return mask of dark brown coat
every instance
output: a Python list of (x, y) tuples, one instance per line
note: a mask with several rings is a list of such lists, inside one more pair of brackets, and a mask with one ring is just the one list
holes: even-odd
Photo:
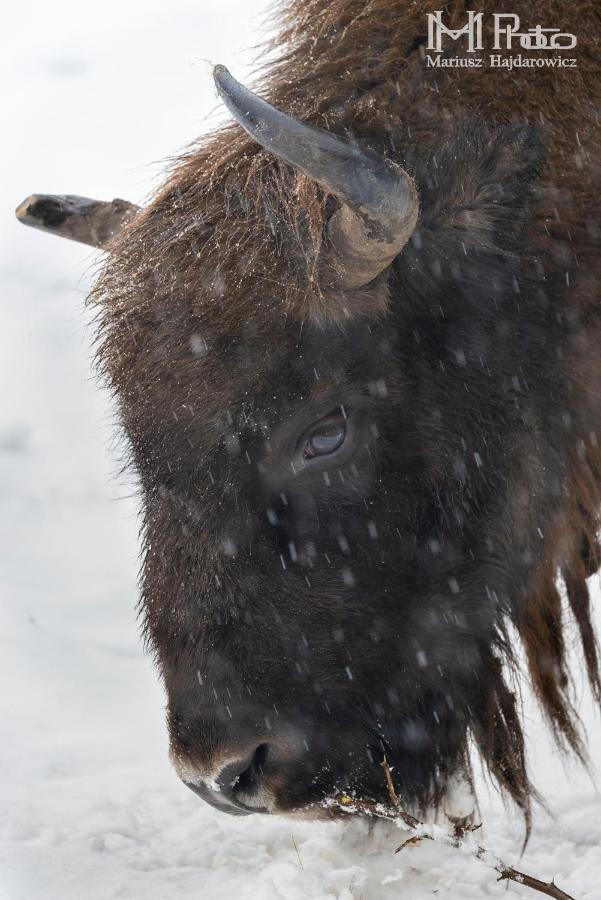
[[(353, 139), (418, 171), (418, 161), (438, 155), (448, 137), (465, 128), (464, 148), (483, 142), (478, 152), (484, 159), (488, 140), (470, 122), (494, 129), (505, 123), (530, 122), (540, 131), (546, 157), (534, 199), (520, 198), (535, 214), (524, 227), (549, 300), (533, 312), (525, 327), (546, 331), (539, 364), (548, 370), (536, 376), (536, 361), (528, 361), (542, 398), (556, 390), (555, 429), (524, 438), (511, 466), (519, 488), (507, 487), (509, 531), (517, 509), (537, 508), (537, 490), (549, 492), (536, 442), (565, 444), (552, 499), (544, 505), (546, 520), (529, 569), (527, 597), (513, 597), (506, 612), (522, 639), (534, 687), (556, 735), (581, 752), (565, 661), (566, 614), (555, 580), (563, 575), (570, 609), (579, 627), (593, 691), (601, 696), (597, 651), (585, 579), (599, 567), (601, 375), (601, 228), (599, 201), (601, 194), (601, 7), (598, 3), (518, 0), (510, 6), (528, 25), (547, 24), (578, 34), (577, 69), (499, 70), (428, 69), (425, 64), (426, 13), (442, 6), (440, 0), (294, 0), (282, 6), (275, 60), (265, 68), (262, 93), (275, 105), (302, 120)], [(208, 460), (232, 421), (272, 384), (271, 366), (281, 352), (281, 380), (291, 377), (287, 353), (304, 323), (328, 321), (333, 329), (388, 313), (392, 302), (388, 280), (381, 278), (352, 296), (321, 291), (315, 273), (331, 201), (312, 183), (258, 147), (235, 125), (202, 139), (177, 162), (164, 188), (115, 244), (94, 296), (101, 304), (101, 361), (118, 398), (144, 491), (146, 547), (143, 608), (149, 635), (172, 687), (177, 681), (173, 671), (191, 651), (180, 639), (217, 613), (216, 585), (231, 598), (240, 590), (239, 576), (211, 537), (221, 528), (217, 496), (236, 488), (237, 470), (203, 471), (192, 496), (189, 486), (191, 459)], [(525, 809), (529, 794), (518, 714), (495, 654), (485, 663), (489, 686), (469, 726), (495, 775)], [(453, 233), (456, 251), (461, 240), (492, 242), (502, 204), (479, 167), (457, 164), (450, 196), (443, 188), (424, 205), (422, 228)], [(207, 598), (203, 612), (173, 600), (193, 570), (195, 592)], [(399, 275), (406, 309), (417, 315), (423, 299), (409, 276)], [(513, 182), (516, 159), (509, 150), (507, 159), (495, 159), (494, 184)], [(339, 378), (335, 361), (314, 389), (311, 404)], [(445, 3), (450, 22), (463, 23), (468, 2)], [(511, 660), (511, 643), (500, 620), (497, 647)], [(481, 0), (486, 22), (499, 5), (495, 0)], [(189, 424), (200, 415), (202, 428)]]

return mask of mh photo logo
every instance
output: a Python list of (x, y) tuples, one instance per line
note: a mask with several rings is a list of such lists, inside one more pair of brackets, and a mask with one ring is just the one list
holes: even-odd
[[(554, 27), (544, 27), (540, 24), (523, 29), (519, 15), (511, 13), (492, 13), (492, 44), (485, 47), (484, 12), (468, 11), (465, 23), (460, 27), (450, 27), (445, 23), (443, 10), (427, 14), (428, 32), (427, 50), (434, 56), (426, 55), (427, 66), (443, 67), (482, 68), (486, 64), (492, 68), (547, 68), (552, 67), (569, 68), (576, 67), (576, 60), (557, 55), (558, 51), (573, 50), (577, 45), (577, 35)], [(446, 59), (441, 59), (442, 53), (454, 47), (463, 47), (468, 54), (474, 54), (471, 58), (450, 57)], [(517, 56), (507, 55), (507, 51), (524, 51), (528, 53), (555, 52), (555, 56), (523, 56), (520, 52)], [(489, 54), (488, 58), (475, 56), (486, 49), (499, 52)]]
[[(577, 44), (577, 37), (573, 33), (563, 32), (557, 28), (544, 28), (539, 25), (521, 32), (520, 17), (516, 14), (503, 14), (492, 15), (494, 39), (492, 49), (499, 50), (507, 49), (511, 50), (518, 46), (526, 50), (564, 50), (573, 49)], [(468, 12), (466, 24), (462, 28), (452, 29), (444, 24), (442, 10), (428, 15), (428, 50), (438, 53), (443, 52), (443, 37), (456, 41), (464, 35), (467, 39), (469, 52), (483, 51), (483, 27), (484, 13)]]

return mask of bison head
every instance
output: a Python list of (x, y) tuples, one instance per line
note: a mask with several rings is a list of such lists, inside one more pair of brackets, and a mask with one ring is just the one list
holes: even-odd
[(108, 259), (94, 295), (99, 304), (101, 363), (115, 391), (143, 498), (144, 553), (141, 608), (145, 632), (166, 685), (172, 760), (181, 778), (206, 800), (229, 813), (317, 811), (342, 792), (374, 801), (387, 801), (382, 761), (386, 756), (402, 799), (416, 807), (439, 803), (456, 773), (468, 773), (471, 740), (501, 784), (526, 811), (530, 791), (515, 700), (504, 675), (515, 628), (525, 643), (536, 684), (557, 728), (577, 742), (564, 696), (565, 673), (554, 575), (568, 466), (565, 387), (556, 359), (563, 326), (554, 310), (553, 289), (532, 245), (532, 200), (542, 156), (539, 136), (528, 124), (497, 125), (469, 120), (444, 123), (428, 145), (406, 125), (370, 141), (300, 123), (244, 89), (221, 66), (215, 72), (218, 90), (239, 124), (190, 151), (153, 203), (142, 212), (120, 201), (100, 205), (77, 198), (29, 198), (20, 217), (66, 235), (108, 247)]

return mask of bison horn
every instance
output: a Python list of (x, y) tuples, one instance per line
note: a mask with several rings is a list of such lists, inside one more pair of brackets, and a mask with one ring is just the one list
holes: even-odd
[(315, 181), (325, 190), (338, 198), (342, 205), (332, 216), (328, 225), (328, 237), (334, 256), (332, 267), (337, 274), (339, 286), (349, 289), (357, 288), (368, 283), (389, 266), (409, 239), (416, 225), (419, 206), (415, 185), (411, 177), (397, 164), (366, 152), (336, 136), (306, 125), (279, 111), (237, 82), (224, 66), (218, 65), (213, 72), (218, 92), (235, 119), (259, 144)]
[(96, 247), (103, 247), (112, 238), (138, 213), (140, 208), (124, 200), (115, 199), (110, 202), (103, 202), (73, 195), (30, 195), (16, 210), (16, 217), (25, 224), (51, 233)]

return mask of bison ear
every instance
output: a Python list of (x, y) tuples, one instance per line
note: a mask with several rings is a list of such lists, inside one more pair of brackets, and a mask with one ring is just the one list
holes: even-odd
[(140, 211), (139, 207), (120, 199), (104, 202), (73, 195), (31, 195), (16, 209), (16, 216), (23, 223), (32, 227), (95, 247), (102, 248)]
[(528, 124), (513, 124), (492, 128), (468, 122), (428, 162), (423, 178), (422, 201), (424, 227), (435, 229), (449, 229), (464, 243), (485, 248), (509, 249), (531, 212), (532, 193), (544, 161), (544, 149), (539, 130)]

